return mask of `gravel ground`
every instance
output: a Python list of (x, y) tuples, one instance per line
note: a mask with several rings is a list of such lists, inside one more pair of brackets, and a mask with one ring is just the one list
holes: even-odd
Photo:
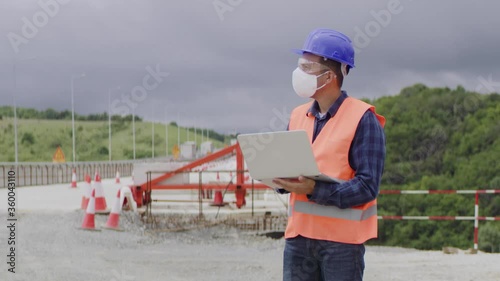
[[(4, 262), (1, 267), (0, 280), (46, 280), (50, 281), (83, 280), (264, 280), (275, 280), (280, 278), (281, 253), (283, 241), (259, 237), (251, 237), (243, 235), (234, 229), (218, 227), (186, 232), (166, 233), (153, 233), (145, 230), (137, 215), (129, 214), (121, 215), (120, 227), (128, 230), (122, 232), (108, 231), (94, 232), (79, 230), (83, 217), (82, 210), (68, 213), (54, 213), (24, 214), (19, 217), (17, 251), (18, 261), (15, 274), (8, 273)], [(105, 225), (106, 216), (96, 216), (96, 226)], [(2, 238), (0, 245), (6, 248), (6, 241)], [(2, 214), (0, 221), (6, 221), (6, 215)], [(1, 237), (6, 237), (6, 231), (2, 230)]]
[[(282, 253), (284, 245), (283, 239), (277, 240), (247, 234), (229, 227), (219, 226), (183, 232), (155, 233), (147, 229), (136, 214), (126, 212), (120, 218), (120, 226), (126, 230), (122, 232), (109, 231), (91, 232), (78, 229), (84, 216), (83, 211), (53, 212), (24, 213), (19, 216), (17, 235), (17, 255), (16, 274), (9, 273), (4, 262), (0, 268), (0, 280), (39, 280), (56, 281), (79, 280), (133, 281), (138, 280), (281, 280)], [(467, 255), (462, 253), (455, 255), (446, 255), (437, 251), (420, 251), (408, 249), (387, 247), (367, 247), (365, 280), (500, 280), (500, 255), (480, 253), (476, 255)], [(5, 256), (7, 231), (3, 226), (0, 235), (1, 254)], [(96, 226), (102, 226), (106, 223), (107, 216), (96, 216)], [(0, 221), (6, 221), (6, 213), (0, 213)]]
[[(7, 226), (7, 189), (0, 189), (0, 253), (4, 258), (0, 264), (0, 280), (53, 281), (74, 281), (83, 280), (102, 281), (209, 280), (219, 281), (232, 280), (281, 280), (284, 239), (277, 240), (253, 235), (222, 225), (181, 232), (153, 232), (142, 223), (137, 213), (125, 212), (120, 216), (120, 226), (126, 231), (120, 232), (111, 231), (91, 232), (78, 229), (83, 221), (84, 211), (76, 210), (80, 205), (83, 188), (72, 189), (66, 184), (62, 185), (17, 188), (16, 257), (16, 274), (8, 273), (7, 256), (10, 245), (6, 244), (9, 236)], [(447, 255), (439, 251), (426, 251), (389, 247), (367, 247), (365, 258), (366, 264), (365, 281), (408, 280), (500, 280), (500, 255), (480, 253), (476, 255), (459, 254)], [(284, 212), (282, 202), (273, 197), (256, 202), (261, 214), (265, 211)], [(112, 206), (116, 190), (121, 187), (110, 179), (103, 181), (108, 207)], [(189, 208), (190, 204), (164, 209), (166, 213), (178, 212), (177, 217), (190, 213), (197, 214), (197, 207)], [(224, 215), (250, 211), (248, 205), (245, 211), (227, 207), (220, 210)], [(168, 193), (168, 198), (189, 199), (189, 194)], [(96, 216), (96, 227), (103, 227), (108, 216)], [(204, 212), (207, 216), (214, 216), (218, 208), (205, 207)]]

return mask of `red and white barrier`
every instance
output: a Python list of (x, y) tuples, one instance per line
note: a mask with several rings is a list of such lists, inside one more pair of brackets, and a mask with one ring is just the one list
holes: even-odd
[(475, 210), (474, 230), (474, 249), (477, 250), (478, 248), (478, 229), (479, 225), (478, 221), (479, 215), (479, 193), (476, 193), (475, 198)]
[(493, 194), (500, 193), (500, 190), (496, 189), (492, 189), (488, 190), (380, 190), (379, 194), (478, 194)]
[(137, 204), (134, 198), (130, 187), (126, 186), (125, 186), (121, 188), (121, 196), (120, 198), (121, 206), (123, 206), (125, 201), (127, 202), (129, 209), (133, 210), (134, 212), (137, 211)]
[(479, 194), (500, 194), (500, 189), (489, 189), (487, 190), (380, 190), (379, 194), (475, 194), (474, 216), (378, 216), (378, 219), (385, 220), (458, 220), (463, 220), (461, 221), (470, 220), (474, 220), (474, 249), (477, 250), (478, 248), (478, 233), (479, 221), (500, 221), (500, 217), (491, 217), (479, 216)]
[(458, 220), (465, 221), (469, 220), (470, 221), (474, 220), (483, 221), (499, 221), (500, 217), (485, 217), (465, 216), (378, 216), (378, 219), (385, 220)]

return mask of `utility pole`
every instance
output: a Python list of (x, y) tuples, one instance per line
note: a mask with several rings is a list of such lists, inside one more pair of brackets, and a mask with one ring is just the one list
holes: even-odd
[(177, 143), (179, 150), (180, 148), (180, 115), (178, 112), (177, 125), (177, 136), (178, 138)]
[(136, 143), (135, 126), (135, 109), (136, 108), (132, 107), (132, 121), (133, 139), (133, 158), (135, 161), (136, 157)]
[(166, 157), (168, 158), (169, 153), (168, 148), (168, 131), (169, 125), (167, 119), (167, 113), (165, 110), (165, 139), (166, 145), (165, 143), (166, 151)]
[(75, 78), (81, 78), (85, 77), (85, 73), (80, 74), (82, 75), (72, 75), (71, 80), (71, 97), (72, 117), (72, 153), (73, 167), (75, 167), (76, 155), (76, 150), (75, 131), (74, 111), (74, 82)]
[[(109, 157), (108, 161), (111, 162), (112, 160), (112, 143), (111, 124), (111, 114), (112, 116), (111, 107), (111, 93), (112, 89), (110, 87), (108, 90), (108, 140), (109, 138), (108, 148), (109, 152), (108, 153)], [(120, 86), (119, 86), (115, 88), (118, 90), (120, 89)]]
[(154, 134), (155, 132), (154, 115), (154, 105), (153, 103), (152, 110), (152, 156), (153, 160), (155, 156), (154, 150), (155, 150), (154, 138), (155, 138)]

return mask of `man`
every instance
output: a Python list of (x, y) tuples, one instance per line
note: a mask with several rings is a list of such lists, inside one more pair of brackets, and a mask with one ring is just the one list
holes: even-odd
[(290, 193), (289, 216), (285, 236), (286, 241), (284, 253), (283, 280), (344, 280), (349, 281), (362, 280), (364, 269), (364, 242), (377, 236), (377, 224), (376, 199), (383, 170), (385, 157), (384, 117), (376, 114), (373, 106), (348, 96), (346, 92), (341, 90), (344, 78), (354, 66), (354, 50), (350, 39), (342, 33), (327, 29), (317, 29), (310, 33), (302, 49), (295, 51), (301, 55), (297, 68), (293, 73), (293, 88), (299, 96), (314, 100), (294, 109), (291, 115), (289, 130), (306, 130), (320, 171), (328, 176), (346, 181), (342, 183), (332, 183), (316, 181), (302, 177), (295, 181), (280, 179), (272, 180), (281, 187), (280, 193)]

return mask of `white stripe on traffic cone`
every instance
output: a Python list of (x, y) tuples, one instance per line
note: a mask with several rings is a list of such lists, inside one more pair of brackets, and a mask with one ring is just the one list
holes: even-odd
[(106, 200), (104, 194), (103, 185), (102, 187), (101, 179), (98, 173), (96, 171), (96, 174), (94, 183), (95, 195), (96, 199), (95, 207), (96, 213), (107, 213), (107, 205)]
[(71, 186), (72, 188), (76, 188), (77, 186), (76, 170), (74, 168), (73, 170), (72, 177)]
[(87, 174), (86, 176), (85, 174), (84, 190), (83, 192), (81, 205), (81, 209), (86, 210), (91, 196), (91, 189), (92, 191), (91, 184), (91, 179), (89, 175)]
[(119, 228), (119, 218), (121, 211), (122, 204), (121, 201), (121, 190), (118, 190), (116, 198), (107, 222), (105, 228), (107, 229), (114, 230), (123, 231), (123, 230)]
[(82, 224), (81, 229), (86, 230), (99, 231), (101, 230), (96, 229), (95, 226), (95, 190), (92, 190), (91, 196), (87, 207), (85, 216)]

